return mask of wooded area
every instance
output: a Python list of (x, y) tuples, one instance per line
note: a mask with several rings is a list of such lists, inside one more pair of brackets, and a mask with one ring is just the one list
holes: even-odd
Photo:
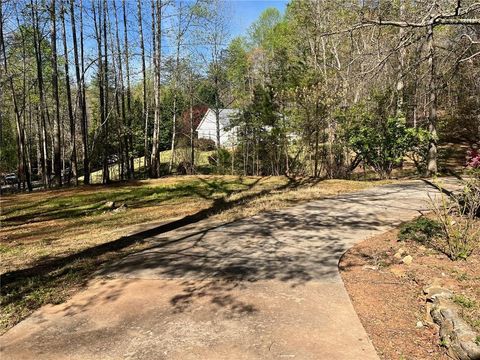
[[(307, 175), (317, 177), (346, 178), (360, 165), (373, 170), (381, 177), (387, 177), (409, 157), (420, 174), (437, 174), (438, 144), (450, 142), (474, 145), (480, 138), (480, 2), (465, 0), (325, 1), (291, 0), (284, 15), (274, 8), (267, 9), (250, 28), (246, 36), (230, 38), (228, 2), (217, 0), (174, 1), (170, 0), (1, 0), (0, 13), (0, 142), (0, 173), (17, 171), (19, 188), (31, 190), (34, 181), (47, 187), (90, 182), (90, 172), (102, 169), (103, 183), (110, 183), (111, 164), (119, 164), (121, 179), (149, 176), (156, 177), (172, 173), (195, 173), (196, 151), (213, 150), (214, 145), (195, 137), (199, 109), (208, 107), (217, 115), (217, 150), (211, 158), (213, 172), (252, 175)], [(237, 108), (240, 115), (231, 120), (237, 134), (235, 147), (225, 148), (220, 142), (219, 112), (224, 108)], [(160, 153), (171, 149), (170, 158), (162, 159)], [(135, 169), (134, 161), (141, 158), (141, 169)]]

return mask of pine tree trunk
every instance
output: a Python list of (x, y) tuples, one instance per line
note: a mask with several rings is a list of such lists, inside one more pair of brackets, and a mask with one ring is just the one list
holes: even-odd
[(80, 10), (80, 40), (81, 44), (80, 48), (81, 54), (81, 59), (79, 59), (79, 52), (78, 48), (76, 27), (75, 10), (75, 0), (70, 0), (70, 19), (73, 44), (76, 81), (76, 87), (78, 103), (78, 106), (80, 110), (80, 119), (82, 140), (83, 156), (83, 164), (84, 184), (89, 184), (90, 182), (89, 160), (88, 141), (88, 129), (87, 114), (85, 94), (84, 73), (83, 39), (83, 5), (82, 0), (79, 0)]
[(51, 28), (50, 32), (51, 38), (51, 53), (52, 75), (52, 86), (55, 105), (54, 139), (54, 171), (55, 181), (58, 186), (62, 187), (61, 158), (61, 133), (60, 110), (60, 105), (58, 85), (58, 79), (57, 56), (56, 43), (57, 39), (56, 32), (56, 0), (51, 0), (50, 9), (50, 22)]
[(143, 30), (142, 15), (141, 0), (137, 1), (138, 14), (139, 36), (140, 45), (141, 51), (141, 66), (142, 70), (143, 100), (143, 108), (144, 130), (144, 167), (146, 170), (149, 166), (148, 135), (148, 115), (147, 92), (146, 70), (145, 51)]
[(162, 5), (162, 0), (152, 0), (152, 23), (154, 38), (154, 96), (155, 100), (154, 125), (152, 143), (151, 166), (151, 175), (157, 178), (160, 174), (160, 132), (160, 114), (161, 108), (160, 95), (161, 73), (161, 27)]
[(46, 128), (47, 124), (48, 111), (46, 105), (46, 100), (44, 90), (42, 59), (42, 54), (39, 37), (38, 10), (38, 3), (33, 4), (33, 0), (30, 0), (32, 20), (34, 27), (33, 36), (36, 62), (37, 78), (37, 84), (40, 100), (41, 129), (42, 137), (42, 150), (41, 148), (43, 184), (46, 189), (50, 186), (50, 171), (48, 165), (48, 148), (47, 143), (48, 141)]
[(104, 145), (103, 160), (103, 183), (107, 185), (110, 181), (109, 160), (108, 161), (110, 147), (109, 146), (109, 124), (108, 120), (109, 100), (109, 88), (108, 65), (107, 29), (108, 9), (108, 5), (107, 0), (103, 0), (103, 5), (103, 54), (104, 58), (103, 77), (104, 98), (105, 96), (103, 112), (104, 110), (104, 127), (103, 136), (104, 140), (103, 147)]
[(131, 126), (132, 120), (131, 97), (130, 75), (129, 58), (129, 47), (128, 38), (127, 23), (126, 4), (125, 0), (122, 0), (123, 17), (124, 31), (124, 39), (125, 61), (125, 65), (127, 85), (127, 109), (128, 113), (127, 120), (127, 137), (129, 144), (130, 152), (129, 157), (127, 156), (129, 163), (128, 170), (129, 178), (132, 179), (134, 174), (134, 158), (132, 153), (133, 151), (133, 138)]
[[(67, 103), (69, 120), (70, 124), (70, 139), (72, 147), (72, 151), (70, 159), (71, 161), (71, 167), (74, 179), (74, 182), (77, 187), (78, 183), (78, 174), (76, 146), (75, 125), (75, 118), (74, 118), (72, 101), (69, 71), (69, 64), (68, 49), (66, 37), (66, 32), (65, 19), (64, 12), (65, 12), (63, 0), (62, 0), (61, 5), (61, 13), (60, 13), (62, 24), (62, 36), (64, 52), (65, 81), (66, 89)], [(70, 174), (67, 178), (70, 179)]]
[(116, 6), (114, 3), (114, 12), (116, 31), (117, 58), (119, 73), (120, 90), (121, 98), (121, 116), (122, 118), (123, 136), (125, 159), (125, 165), (127, 169), (127, 175), (129, 179), (133, 177), (130, 170), (129, 161), (130, 153), (129, 148), (128, 131), (128, 125), (126, 117), (125, 93), (125, 89), (123, 77), (123, 66), (120, 43), (118, 23), (118, 19)]

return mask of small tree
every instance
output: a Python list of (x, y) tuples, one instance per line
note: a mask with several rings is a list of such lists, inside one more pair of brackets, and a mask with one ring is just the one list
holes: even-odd
[[(386, 121), (375, 119), (368, 115), (363, 115), (360, 121), (355, 122), (347, 132), (348, 143), (350, 147), (363, 161), (366, 165), (371, 166), (376, 173), (382, 178), (389, 178), (394, 168), (400, 165), (408, 153), (422, 152), (426, 147), (421, 144), (428, 142), (428, 137), (425, 130), (411, 128), (407, 127), (405, 119), (401, 117), (390, 117)], [(422, 154), (416, 154), (423, 158)]]

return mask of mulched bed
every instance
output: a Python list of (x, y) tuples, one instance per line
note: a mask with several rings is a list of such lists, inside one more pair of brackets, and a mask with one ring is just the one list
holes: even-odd
[[(341, 274), (354, 306), (381, 359), (416, 359), (451, 359), (440, 344), (437, 325), (427, 324), (425, 300), (423, 288), (435, 281), (440, 285), (445, 286), (464, 298), (472, 300), (474, 305), (467, 308), (462, 308), (463, 316), (479, 331), (480, 326), (480, 255), (478, 251), (466, 261), (451, 261), (443, 254), (414, 242), (397, 240), (398, 230), (393, 230), (380, 236), (374, 237), (356, 245), (343, 256), (340, 263)], [(404, 264), (393, 255), (401, 248), (414, 259), (411, 265)], [(424, 323), (424, 327), (416, 327), (419, 321)]]

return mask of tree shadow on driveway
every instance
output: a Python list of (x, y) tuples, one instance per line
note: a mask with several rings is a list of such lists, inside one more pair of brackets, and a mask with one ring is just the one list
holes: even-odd
[[(168, 236), (156, 237), (152, 246), (138, 253), (129, 255), (101, 270), (98, 274), (109, 278), (144, 279), (156, 279), (181, 281), (183, 290), (171, 298), (170, 302), (174, 312), (184, 312), (198, 300), (209, 299), (212, 304), (248, 313), (255, 310), (251, 305), (241, 302), (231, 294), (254, 283), (272, 281), (284, 282), (292, 288), (303, 285), (311, 281), (334, 282), (339, 280), (338, 261), (351, 244), (374, 233), (384, 231), (392, 225), (392, 218), (384, 216), (383, 207), (378, 208), (381, 198), (366, 192), (318, 201), (293, 208), (263, 214), (219, 226), (209, 227), (174, 238)], [(411, 207), (397, 203), (394, 211), (411, 211)], [(399, 196), (397, 188), (380, 196)]]

